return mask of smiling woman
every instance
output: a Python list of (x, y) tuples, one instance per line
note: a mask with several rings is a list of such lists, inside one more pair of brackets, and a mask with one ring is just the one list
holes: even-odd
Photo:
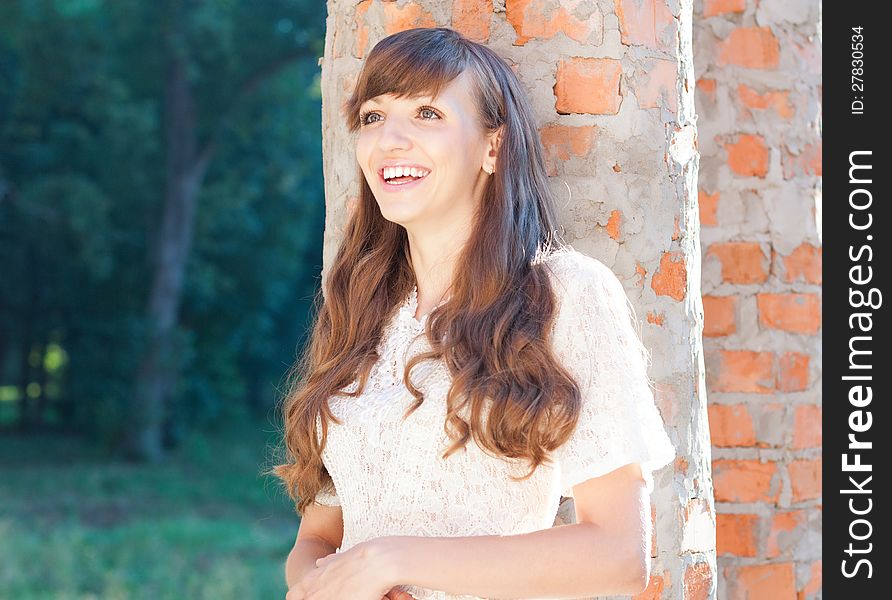
[(489, 132), (481, 127), (471, 77), (468, 73), (461, 73), (435, 96), (427, 95), (402, 97), (392, 94), (385, 94), (367, 99), (360, 108), (356, 156), (384, 218), (408, 228), (411, 224), (446, 217), (471, 223), (475, 208), (479, 203), (486, 177), (493, 172), (497, 149), (498, 131)]
[[(609, 268), (560, 241), (538, 133), (526, 95), (510, 67), (492, 51), (446, 28), (408, 30), (385, 38), (370, 53), (345, 110), (361, 175), (361, 192), (328, 275), (308, 350), (294, 370), (294, 383), (284, 401), (285, 440), (294, 463), (277, 467), (304, 516), (286, 567), (289, 600), (409, 598), (445, 600), (485, 598), (548, 598), (638, 593), (646, 586), (650, 565), (650, 497), (654, 472), (676, 456), (654, 402), (647, 371), (648, 354), (636, 332), (636, 320), (621, 283)], [(562, 495), (575, 498), (577, 524), (551, 528)]]

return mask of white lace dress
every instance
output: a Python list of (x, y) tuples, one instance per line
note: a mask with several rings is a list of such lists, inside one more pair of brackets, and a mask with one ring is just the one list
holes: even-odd
[[(344, 537), (339, 552), (371, 538), (394, 535), (441, 536), (508, 535), (526, 533), (553, 526), (561, 496), (572, 497), (572, 486), (630, 463), (640, 463), (649, 489), (653, 490), (653, 471), (670, 463), (676, 457), (646, 378), (647, 368), (623, 286), (606, 265), (571, 248), (544, 259), (550, 268), (560, 309), (551, 335), (557, 356), (580, 383), (584, 406), (574, 435), (556, 452), (554, 465), (541, 465), (532, 477), (523, 482), (511, 482), (509, 475), (521, 476), (529, 470), (527, 460), (495, 458), (483, 452), (472, 438), (464, 450), (441, 459), (449, 441), (444, 430), (445, 398), (451, 379), (444, 363), (426, 360), (412, 370), (412, 380), (426, 395), (423, 404), (404, 421), (402, 415), (414, 399), (401, 382), (406, 358), (430, 347), (423, 332), (427, 314), (416, 321), (417, 294), (414, 288), (387, 327), (379, 349), (380, 360), (374, 366), (364, 394), (354, 399), (336, 395), (329, 400), (334, 413), (345, 425), (330, 424), (323, 461), (335, 484), (336, 494), (319, 493), (316, 503), (342, 506)], [(420, 600), (477, 600), (475, 596), (460, 596), (408, 585), (402, 588)], [(317, 419), (317, 433), (321, 437), (321, 422)]]

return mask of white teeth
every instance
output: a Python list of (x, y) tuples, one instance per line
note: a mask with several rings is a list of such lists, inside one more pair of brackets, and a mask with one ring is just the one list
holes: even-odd
[(425, 176), (430, 172), (422, 168), (403, 166), (397, 166), (395, 167), (384, 167), (382, 173), (385, 180), (388, 180), (396, 178), (410, 176), (414, 178), (420, 178)]

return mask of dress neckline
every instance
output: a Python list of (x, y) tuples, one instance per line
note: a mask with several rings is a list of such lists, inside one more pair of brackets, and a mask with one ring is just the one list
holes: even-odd
[(417, 284), (414, 284), (412, 289), (401, 307), (400, 314), (417, 329), (423, 328), (430, 313), (447, 302), (451, 296), (449, 295), (430, 311), (419, 318), (414, 317), (418, 307), (417, 296)]
[[(416, 283), (404, 301), (399, 311), (402, 320), (412, 325), (414, 329), (419, 330), (423, 329), (429, 315), (434, 310), (448, 301), (451, 297), (451, 293), (429, 312), (419, 318), (414, 317), (418, 307), (417, 300), (417, 283)], [(567, 245), (559, 250), (550, 252), (546, 255), (537, 257), (534, 263), (547, 262), (556, 257), (578, 252), (571, 246)]]

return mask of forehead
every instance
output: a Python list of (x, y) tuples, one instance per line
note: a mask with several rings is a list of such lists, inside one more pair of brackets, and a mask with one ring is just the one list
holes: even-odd
[(435, 97), (431, 91), (402, 95), (394, 93), (386, 93), (370, 98), (365, 102), (373, 102), (377, 104), (385, 104), (397, 102), (413, 103), (419, 101), (430, 101), (434, 103), (461, 108), (467, 110), (473, 108), (475, 101), (471, 81), (467, 73), (462, 73), (449, 82), (442, 85)]

